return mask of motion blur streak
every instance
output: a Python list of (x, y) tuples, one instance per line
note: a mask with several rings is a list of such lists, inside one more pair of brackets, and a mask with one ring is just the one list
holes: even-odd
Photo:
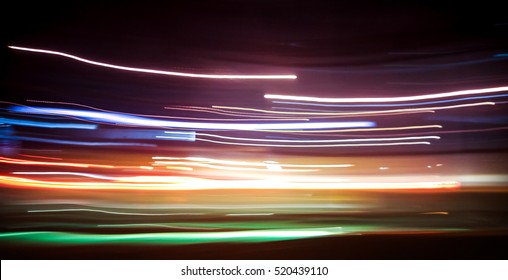
[(286, 240), (325, 236), (334, 235), (343, 233), (340, 228), (329, 227), (327, 228), (315, 228), (268, 230), (253, 230), (235, 231), (213, 232), (199, 233), (201, 232), (186, 232), (172, 233), (168, 232), (162, 233), (149, 233), (127, 234), (114, 235), (104, 234), (85, 234), (58, 232), (30, 232), (8, 233), (0, 233), (0, 240), (9, 240), (13, 241), (20, 240), (42, 243), (84, 244), (101, 243), (130, 243), (177, 244), (194, 243), (217, 242), (261, 242), (281, 240)]
[(191, 162), (168, 161), (156, 161), (155, 160), (154, 165), (181, 165), (186, 166), (201, 167), (215, 169), (225, 170), (248, 171), (258, 171), (263, 172), (268, 171), (272, 171), (295, 172), (309, 172), (318, 171), (315, 169), (307, 169), (289, 170), (275, 169), (267, 167), (266, 169), (255, 168), (241, 167), (222, 166), (205, 163)]
[(324, 130), (311, 130), (307, 131), (301, 130), (284, 130), (282, 131), (272, 130), (269, 132), (287, 132), (296, 133), (300, 132), (311, 133), (322, 133), (343, 132), (359, 132), (380, 131), (402, 130), (422, 129), (433, 128), (442, 128), (442, 126), (440, 125), (423, 125), (421, 126), (416, 126), (394, 127), (388, 127), (370, 128), (350, 129), (346, 129), (334, 130), (330, 129)]
[(115, 259), (120, 258), (149, 259), (393, 259), (507, 259), (508, 228), (508, 12), (484, 1), (463, 1), (458, 5), (444, 1), (299, 1), (217, 0), (205, 1), (162, 1), (154, 6), (141, 1), (112, 2), (52, 4), (47, 1), (8, 1), (5, 10), (17, 20), (6, 23), (0, 105), (0, 258), (5, 259)]
[(327, 190), (401, 190), (450, 189), (454, 189), (459, 188), (460, 183), (452, 181), (430, 182), (372, 182), (366, 183), (356, 182), (352, 183), (338, 182), (312, 182), (284, 181), (267, 179), (263, 180), (215, 180), (201, 179), (190, 177), (174, 177), (164, 176), (152, 178), (148, 176), (117, 178), (115, 183), (95, 182), (75, 182), (43, 181), (11, 176), (0, 176), (0, 182), (8, 186), (26, 188), (67, 189), (98, 190), (198, 190), (231, 189), (304, 189)]
[(442, 98), (459, 96), (483, 94), (486, 93), (499, 92), (508, 91), (508, 86), (502, 86), (504, 87), (499, 87), (476, 89), (463, 90), (457, 91), (433, 94), (419, 95), (414, 96), (394, 97), (386, 97), (364, 98), (326, 98), (314, 97), (296, 96), (272, 94), (266, 94), (263, 96), (267, 99), (287, 100), (304, 101), (314, 102), (333, 103), (378, 103), (393, 102), (410, 101)]
[(175, 157), (170, 157), (156, 156), (151, 159), (158, 160), (183, 160), (212, 163), (227, 165), (250, 166), (268, 167), (274, 164), (278, 165), (282, 167), (300, 167), (323, 168), (335, 168), (352, 167), (352, 164), (290, 164), (275, 162), (271, 162), (267, 161), (263, 162), (249, 162), (241, 161), (221, 160), (209, 158), (187, 157), (183, 158)]
[(245, 123), (241, 124), (235, 123), (216, 123), (194, 122), (187, 122), (169, 121), (146, 118), (138, 117), (125, 114), (120, 114), (90, 111), (66, 109), (35, 107), (31, 108), (16, 106), (11, 108), (11, 111), (21, 113), (56, 115), (78, 117), (84, 118), (96, 121), (98, 120), (107, 123), (135, 125), (142, 127), (162, 127), (166, 128), (171, 127), (176, 128), (199, 129), (232, 130), (269, 130), (276, 129), (280, 130), (291, 129), (314, 129), (337, 128), (372, 127), (376, 125), (374, 122), (363, 121), (351, 122), (321, 122), (299, 123)]
[(207, 139), (199, 138), (198, 141), (202, 141), (220, 144), (231, 145), (252, 146), (275, 147), (301, 148), (304, 147), (358, 147), (381, 146), (392, 146), (415, 145), (430, 145), (430, 142), (405, 142), (383, 143), (373, 143), (351, 144), (323, 144), (315, 145), (311, 144), (297, 145), (290, 144), (286, 145), (270, 144), (248, 143), (229, 142), (223, 141), (218, 141)]
[(347, 112), (332, 112), (328, 113), (316, 112), (297, 112), (277, 111), (265, 110), (250, 108), (235, 107), (217, 106), (213, 106), (219, 108), (226, 108), (232, 110), (238, 110), (255, 111), (267, 113), (278, 114), (304, 115), (325, 115), (334, 116), (332, 115), (341, 116), (348, 116), (359, 115), (364, 116), (380, 114), (395, 113), (406, 113), (426, 111), (437, 110), (442, 110), (462, 108), (472, 107), (476, 106), (495, 105), (495, 102), (480, 102), (478, 103), (473, 103), (453, 105), (436, 107), (414, 108), (404, 109), (399, 109), (376, 111)]
[(121, 70), (154, 74), (174, 76), (197, 78), (216, 79), (295, 79), (298, 77), (295, 75), (230, 75), (208, 74), (185, 73), (181, 72), (166, 71), (151, 69), (140, 68), (123, 66), (99, 62), (82, 58), (77, 56), (71, 55), (66, 53), (48, 50), (13, 46), (9, 46), (9, 48), (17, 50), (24, 51), (49, 54), (66, 57), (72, 59), (82, 62), (98, 66), (111, 68)]
[(114, 178), (113, 177), (95, 174), (88, 173), (70, 172), (12, 172), (12, 174), (29, 175), (64, 175), (77, 176), (93, 178), (98, 179), (110, 180)]
[(278, 104), (298, 105), (309, 106), (332, 107), (344, 107), (348, 108), (361, 107), (391, 107), (410, 106), (414, 106), (434, 104), (450, 103), (453, 102), (464, 101), (482, 99), (495, 98), (508, 97), (508, 94), (500, 94), (496, 95), (492, 95), (471, 97), (452, 99), (425, 102), (415, 103), (389, 104), (328, 104), (312, 103), (296, 102), (274, 101), (271, 103)]
[[(272, 119), (281, 120), (307, 120), (309, 119), (275, 115), (277, 114), (259, 114), (239, 112), (231, 112), (226, 110), (222, 110), (213, 108), (204, 107), (184, 106), (179, 107), (173, 106), (174, 107), (166, 106), (165, 109), (172, 110), (177, 110), (191, 112), (203, 112), (211, 114), (215, 114), (227, 116), (231, 116), (245, 118), (249, 118), (249, 120), (256, 120), (256, 118), (263, 120), (268, 120)], [(236, 119), (238, 120), (230, 119), (226, 119), (229, 121), (241, 121), (245, 119)], [(213, 118), (209, 120), (214, 120)]]
[[(366, 142), (370, 141), (374, 142), (381, 141), (389, 141), (412, 140), (440, 139), (440, 136), (430, 136), (408, 137), (386, 138), (370, 138), (348, 139), (338, 139), (316, 140), (293, 140), (271, 139), (249, 138), (230, 137), (212, 134), (204, 133), (197, 133), (197, 136), (205, 136), (215, 138), (234, 140), (246, 141), (257, 142), (268, 142), (291, 143), (326, 143), (349, 142)], [(196, 138), (196, 140), (201, 140), (205, 138)]]
[[(222, 119), (212, 118), (204, 118), (188, 117), (176, 116), (156, 115), (129, 113), (129, 115), (145, 117), (152, 117), (170, 119), (184, 119), (195, 120), (218, 121), (242, 121), (241, 119), (221, 118)], [(69, 102), (63, 102), (40, 100), (26, 100), (29, 102), (41, 103), (50, 104), (54, 104), (67, 105), (91, 109), (97, 111), (112, 113), (122, 113), (117, 111), (107, 110), (87, 105)], [(248, 116), (240, 114), (230, 114), (220, 113), (224, 115), (249, 117), (250, 121), (257, 120), (268, 120), (272, 119), (279, 120), (279, 119), (290, 120), (308, 121), (308, 119), (302, 118), (293, 118), (281, 116), (266, 117), (262, 116), (258, 117), (261, 119), (253, 119)], [(165, 107), (165, 109), (179, 110), (190, 111), (204, 111), (208, 112), (210, 110), (202, 110), (192, 109), (192, 106), (183, 106), (181, 107)], [(20, 104), (9, 102), (4, 102), (0, 101), (0, 103), (6, 103), (20, 106)], [(21, 106), (24, 107), (31, 108), (31, 106)], [(212, 111), (209, 113), (216, 113), (218, 112)]]
[(83, 129), (92, 130), (97, 128), (97, 125), (87, 124), (60, 123), (46, 122), (32, 121), (15, 119), (1, 118), (0, 116), (0, 123), (10, 124), (11, 125), (26, 126), (46, 128), (55, 128), (78, 129)]
[(7, 138), (15, 140), (29, 141), (31, 142), (52, 143), (66, 145), (90, 146), (133, 146), (152, 147), (156, 147), (156, 144), (145, 143), (123, 142), (92, 142), (78, 141), (62, 140), (43, 138), (32, 137), (16, 136), (5, 137)]
[(0, 157), (0, 162), (5, 163), (11, 164), (30, 165), (35, 165), (56, 166), (78, 167), (82, 167), (86, 168), (90, 167), (101, 168), (113, 168), (116, 166), (106, 165), (90, 164), (78, 163), (56, 162), (51, 162), (33, 161), (18, 159), (2, 157)]
[(30, 155), (24, 154), (20, 154), (18, 155), (26, 157), (39, 158), (53, 160), (63, 160), (62, 158), (50, 157), (42, 156)]
[(95, 212), (114, 215), (140, 216), (163, 216), (186, 215), (202, 215), (202, 213), (147, 213), (131, 212), (127, 212), (109, 211), (96, 209), (74, 208), (72, 209), (60, 209), (38, 210), (29, 210), (26, 212), (33, 213), (41, 213), (64, 212)]

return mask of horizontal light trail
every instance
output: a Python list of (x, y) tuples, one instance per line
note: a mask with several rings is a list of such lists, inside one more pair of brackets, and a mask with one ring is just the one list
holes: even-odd
[[(128, 115), (144, 117), (156, 118), (171, 119), (186, 119), (190, 120), (213, 121), (224, 121), (233, 122), (246, 121), (245, 119), (219, 118), (207, 118), (187, 117), (177, 116), (155, 115), (147, 114), (129, 113)], [(110, 113), (117, 113), (122, 114), (122, 112), (110, 110), (103, 109), (95, 107), (77, 103), (67, 102), (49, 101), (41, 100), (34, 100), (30, 99), (25, 101), (31, 102), (48, 104), (52, 104), (69, 105), (79, 107)], [(271, 117), (267, 116), (259, 116), (259, 119), (254, 119), (248, 116), (241, 114), (229, 114), (221, 113), (224, 115), (249, 117), (248, 121), (261, 121), (276, 120), (280, 120), (309, 121), (305, 118), (296, 118), (281, 116), (275, 116)], [(166, 108), (179, 110), (198, 111), (203, 111), (205, 110), (190, 109), (193, 108), (205, 108), (210, 110), (214, 110), (212, 108), (189, 106), (181, 106), (179, 107), (176, 106), (172, 107), (164, 107)], [(0, 101), (0, 102), (15, 105), (31, 108), (33, 106), (28, 106), (15, 103), (11, 102)], [(215, 112), (209, 112), (212, 113), (217, 113)]]
[(108, 214), (116, 215), (139, 216), (164, 216), (187, 215), (203, 215), (203, 213), (146, 213), (128, 212), (124, 212), (110, 211), (94, 209), (78, 208), (71, 208), (67, 209), (53, 209), (33, 210), (29, 210), (26, 212), (31, 213), (43, 213), (66, 212), (92, 212)]
[[(453, 130), (440, 130), (435, 133), (444, 134), (470, 133), (485, 132), (504, 130), (508, 130), (508, 125), (503, 127), (499, 127), (480, 129), (475, 129)], [(430, 132), (414, 132), (416, 133), (394, 134), (384, 134), (383, 136), (393, 137), (396, 136), (412, 136), (426, 134)], [(322, 135), (331, 137), (335, 136), (354, 137), (371, 137), (364, 135), (358, 135), (342, 134), (338, 135), (330, 134), (331, 135), (326, 134), (322, 134)], [(317, 131), (295, 131), (297, 132), (289, 131), (283, 131), (289, 133), (294, 133), (300, 135), (311, 135)], [(320, 132), (339, 132), (343, 130), (338, 131), (318, 131)], [(276, 132), (281, 132), (280, 130)], [(275, 131), (270, 131), (273, 132)]]
[(102, 228), (130, 228), (135, 227), (133, 228), (148, 227), (162, 228), (179, 229), (200, 230), (216, 230), (220, 228), (200, 227), (196, 227), (180, 226), (164, 224), (105, 224), (103, 225), (97, 225), (97, 227)]
[(421, 126), (405, 126), (401, 127), (367, 128), (357, 128), (349, 129), (329, 130), (331, 129), (323, 130), (311, 130), (307, 131), (301, 130), (286, 130), (280, 131), (276, 130), (264, 131), (267, 132), (287, 132), (296, 133), (300, 132), (313, 133), (321, 133), (344, 132), (360, 132), (381, 131), (404, 130), (422, 129), (435, 128), (442, 128), (442, 126), (440, 125), (423, 125)]
[[(396, 141), (415, 140), (419, 140), (440, 139), (440, 136), (422, 136), (406, 137), (384, 138), (368, 138), (346, 139), (336, 139), (314, 140), (297, 140), (275, 139), (246, 138), (232, 137), (212, 134), (204, 133), (195, 133), (199, 136), (204, 136), (223, 139), (243, 141), (258, 142), (266, 142), (289, 143), (330, 143), (353, 142), (366, 142), (389, 141)], [(196, 140), (203, 140), (203, 138), (197, 137)]]
[[(345, 117), (346, 116), (336, 115), (345, 112), (343, 111), (319, 110), (304, 108), (275, 107), (274, 106), (270, 107), (275, 111), (280, 112), (290, 111), (291, 112), (297, 111), (308, 112), (312, 112), (312, 113), (316, 112), (324, 114), (328, 113), (333, 115), (327, 116), (328, 115), (316, 116), (312, 116), (312, 119), (333, 118)], [(387, 112), (375, 112), (373, 113), (369, 111), (357, 111), (358, 115), (354, 116), (389, 116), (409, 114), (428, 113), (436, 113), (432, 110), (417, 110), (415, 111), (411, 111), (407, 112), (403, 111)], [(360, 113), (366, 112), (364, 115)]]
[(340, 128), (373, 127), (377, 124), (367, 121), (343, 122), (296, 122), (274, 123), (217, 123), (195, 122), (168, 121), (134, 116), (126, 114), (121, 114), (81, 110), (52, 108), (36, 107), (31, 107), (13, 106), (10, 111), (21, 113), (57, 115), (85, 118), (96, 121), (99, 120), (107, 123), (124, 124), (148, 127), (180, 128), (191, 129), (204, 129), (227, 130), (271, 130), (275, 129), (279, 130), (292, 129), (315, 129)]
[[(402, 133), (389, 134), (385, 134), (375, 135), (378, 137), (405, 137), (424, 136), (429, 134), (430, 133), (437, 133), (441, 134), (443, 132), (441, 131), (432, 131), (428, 132), (420, 131), (422, 132)], [(332, 137), (349, 137), (368, 138), (374, 136), (372, 135), (355, 134), (335, 133), (322, 133), (324, 134), (319, 134), (319, 136)], [(288, 132), (287, 134), (299, 136), (310, 136), (314, 137), (317, 136), (313, 133), (305, 132)]]
[(358, 147), (381, 146), (393, 146), (416, 145), (430, 145), (430, 142), (407, 142), (385, 143), (371, 143), (349, 144), (326, 144), (312, 145), (314, 144), (297, 145), (287, 144), (289, 145), (273, 144), (246, 143), (233, 142), (219, 141), (207, 139), (196, 139), (199, 141), (221, 144), (230, 145), (251, 146), (266, 147), (284, 147), (293, 148), (316, 147)]
[[(390, 107), (411, 106), (415, 106), (435, 104), (449, 103), (454, 102), (474, 100), (482, 99), (495, 98), (508, 97), (508, 94), (499, 94), (497, 95), (477, 96), (471, 97), (451, 99), (435, 101), (424, 102), (414, 103), (390, 104), (328, 104), (312, 103), (298, 102), (276, 101), (271, 102), (275, 104), (300, 105), (307, 106), (332, 107), (352, 108), (363, 107)], [(302, 108), (301, 110), (306, 110)]]
[[(218, 210), (222, 212), (222, 210), (232, 210), (230, 209), (240, 210), (265, 209), (289, 210), (302, 209), (312, 209), (316, 210), (323, 209), (345, 209), (354, 208), (356, 204), (311, 204), (307, 203), (297, 204), (258, 204), (260, 203), (246, 205), (216, 204), (189, 204), (179, 205), (171, 204), (173, 205), (164, 204), (159, 206), (149, 205), (142, 207), (138, 207), (135, 205), (130, 204), (120, 205), (120, 207), (114, 207), (110, 204), (99, 204), (95, 203), (83, 204), (77, 203), (70, 201), (53, 201), (47, 202), (36, 201), (29, 203), (15, 203), (22, 205), (47, 205), (54, 206), (54, 204), (76, 204), (87, 207), (101, 208), (129, 209), (156, 210), (162, 211), (179, 209), (190, 210), (194, 209), (205, 210)], [(78, 210), (83, 208), (74, 208)], [(92, 208), (85, 208), (90, 209)]]
[(329, 98), (317, 97), (297, 96), (273, 94), (266, 94), (263, 96), (267, 99), (283, 100), (306, 101), (311, 102), (334, 103), (377, 103), (394, 102), (411, 101), (433, 99), (452, 97), (459, 96), (463, 96), (481, 94), (487, 93), (508, 91), (508, 85), (503, 87), (498, 87), (478, 89), (463, 90), (457, 91), (433, 94), (420, 95), (399, 97), (383, 97), (361, 98)]
[(315, 182), (304, 181), (296, 182), (267, 179), (259, 180), (219, 180), (203, 179), (191, 177), (175, 177), (167, 176), (163, 183), (157, 182), (161, 179), (153, 180), (148, 179), (151, 176), (142, 176), (126, 178), (129, 182), (73, 182), (43, 181), (11, 176), (0, 176), (0, 182), (6, 186), (24, 188), (63, 189), (90, 190), (143, 190), (147, 191), (196, 190), (260, 189), (273, 190), (279, 189), (292, 190), (387, 190), (425, 190), (454, 189), (459, 188), (460, 184), (456, 181), (406, 182)]
[(5, 163), (11, 164), (28, 165), (35, 165), (56, 166), (77, 167), (81, 167), (86, 168), (90, 167), (105, 168), (115, 168), (115, 166), (109, 165), (89, 164), (79, 163), (57, 162), (52, 162), (34, 161), (17, 159), (4, 157), (0, 157), (0, 162)]
[(166, 169), (169, 169), (183, 171), (193, 171), (194, 169), (190, 167), (174, 166), (165, 166)]
[(231, 213), (229, 214), (224, 215), (226, 216), (271, 216), (275, 214), (273, 213)]
[(65, 145), (90, 146), (128, 146), (151, 147), (157, 147), (157, 145), (148, 143), (128, 142), (95, 142), (97, 141), (90, 142), (80, 141), (64, 140), (44, 138), (35, 137), (15, 136), (9, 136), (5, 139), (11, 139), (15, 140), (35, 142), (48, 143), (60, 144)]
[(187, 73), (181, 72), (167, 71), (133, 67), (123, 66), (105, 63), (91, 60), (87, 59), (61, 52), (56, 51), (32, 48), (21, 47), (17, 46), (9, 46), (9, 48), (17, 50), (24, 51), (54, 55), (65, 57), (85, 63), (103, 67), (111, 68), (121, 70), (154, 74), (173, 76), (187, 77), (194, 78), (217, 79), (290, 79), (292, 80), (298, 77), (295, 75), (231, 75), (209, 74)]
[(356, 230), (372, 230), (373, 227), (358, 226), (346, 232), (339, 228), (333, 227), (313, 228), (273, 229), (212, 232), (173, 232), (151, 233), (109, 234), (91, 234), (41, 231), (0, 233), (0, 241), (7, 242), (18, 241), (57, 244), (134, 244), (193, 244), (215, 242), (260, 242), (317, 237), (350, 233)]
[(478, 106), (493, 105), (496, 103), (492, 102), (480, 102), (478, 103), (472, 103), (452, 105), (447, 106), (433, 107), (412, 108), (387, 110), (373, 111), (349, 112), (324, 113), (320, 112), (299, 112), (279, 111), (267, 110), (251, 108), (235, 107), (225, 106), (212, 106), (215, 108), (220, 108), (232, 110), (247, 111), (253, 111), (274, 114), (300, 115), (304, 115), (331, 116), (364, 116), (380, 114), (399, 113), (420, 112), (424, 111), (441, 110), (453, 109), (471, 107)]
[(35, 158), (45, 159), (54, 160), (63, 160), (63, 158), (49, 157), (45, 156), (33, 155), (21, 154), (17, 154), (20, 156)]
[(319, 170), (313, 169), (309, 169), (287, 170), (277, 170), (266, 168), (261, 169), (261, 168), (238, 167), (226, 166), (216, 165), (205, 163), (194, 162), (176, 161), (155, 161), (153, 165), (181, 165), (186, 166), (201, 167), (215, 169), (223, 170), (242, 171), (265, 172), (269, 171), (274, 172), (272, 171), (285, 172), (313, 172)]
[[(227, 116), (231, 116), (245, 118), (249, 119), (225, 119), (228, 121), (240, 121), (251, 120), (249, 121), (258, 120), (291, 120), (308, 121), (309, 119), (304, 118), (300, 118), (285, 116), (276, 115), (272, 114), (271, 115), (239, 112), (234, 113), (226, 110), (217, 109), (213, 108), (192, 106), (181, 106), (179, 107), (175, 106), (167, 106), (163, 109), (173, 110), (177, 110), (193, 112), (203, 112), (211, 114), (215, 114)], [(212, 120), (217, 120), (215, 119), (209, 119)]]
[(248, 162), (242, 161), (222, 160), (209, 158), (197, 157), (170, 157), (156, 156), (151, 159), (158, 160), (186, 160), (196, 162), (202, 162), (227, 165), (252, 166), (265, 167), (269, 165), (275, 164), (284, 167), (303, 167), (308, 168), (306, 167), (315, 168), (337, 168), (352, 167), (352, 164), (289, 164), (269, 161), (261, 162)]
[(97, 179), (110, 180), (114, 179), (114, 177), (102, 175), (88, 173), (72, 172), (12, 172), (12, 174), (23, 175), (55, 175), (74, 176), (85, 177)]
[(0, 123), (21, 126), (35, 127), (46, 128), (52, 128), (75, 129), (80, 129), (93, 130), (97, 128), (97, 125), (89, 124), (62, 123), (45, 122), (25, 120), (15, 119), (6, 118), (0, 117)]

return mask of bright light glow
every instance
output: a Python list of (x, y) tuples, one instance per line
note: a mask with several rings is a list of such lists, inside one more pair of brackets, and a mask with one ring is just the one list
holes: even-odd
[(34, 232), (20, 232), (0, 233), (0, 241), (5, 242), (12, 240), (21, 240), (44, 243), (79, 244), (129, 243), (170, 244), (200, 243), (213, 242), (257, 242), (274, 240), (285, 240), (343, 234), (342, 228), (332, 227), (324, 227), (322, 228), (309, 228), (277, 229), (251, 230), (212, 232), (173, 232), (151, 233), (111, 234), (89, 234), (58, 232), (46, 232), (42, 231)]
[(457, 91), (442, 93), (421, 95), (400, 97), (388, 97), (366, 98), (327, 98), (317, 97), (295, 96), (288, 95), (270, 94), (266, 94), (263, 96), (267, 99), (287, 100), (302, 101), (314, 102), (333, 103), (375, 103), (394, 102), (409, 101), (422, 100), (442, 98), (459, 96), (472, 95), (487, 93), (508, 91), (508, 87), (507, 86), (503, 87), (499, 87), (478, 89), (474, 89)]
[[(159, 165), (181, 165), (186, 166), (201, 167), (215, 169), (223, 170), (242, 171), (262, 171), (260, 172), (269, 171), (283, 171), (279, 165), (279, 168), (271, 167), (272, 165), (267, 164), (266, 169), (242, 167), (223, 166), (204, 163), (195, 162), (175, 161), (154, 161), (154, 165), (158, 166)], [(307, 172), (318, 171), (315, 169), (300, 169), (296, 170), (283, 170), (286, 172)]]
[(273, 213), (229, 213), (231, 214), (226, 214), (226, 216), (271, 216), (275, 214)]
[(30, 48), (14, 46), (9, 46), (9, 48), (24, 51), (49, 54), (66, 57), (75, 60), (82, 62), (98, 66), (128, 71), (138, 72), (163, 75), (176, 76), (196, 78), (219, 79), (295, 79), (298, 77), (295, 75), (231, 75), (209, 74), (188, 73), (169, 71), (158, 70), (124, 66), (117, 65), (100, 62), (95, 61), (86, 59), (76, 56), (61, 52), (54, 51), (41, 49)]
[(270, 130), (270, 132), (292, 132), (299, 133), (297, 132), (316, 133), (323, 133), (344, 132), (359, 132), (380, 131), (405, 130), (421, 129), (434, 128), (442, 128), (442, 126), (440, 125), (423, 125), (421, 126), (412, 126), (396, 127), (374, 128), (360, 128), (348, 129), (332, 130), (326, 129), (328, 130), (310, 130), (306, 131), (300, 130), (286, 130), (280, 131), (274, 130)]
[(94, 174), (89, 173), (73, 172), (12, 172), (12, 174), (29, 175), (57, 175), (72, 176), (76, 176), (93, 178), (97, 179), (110, 180), (114, 179), (113, 177), (109, 176)]
[(14, 119), (4, 118), (0, 117), (0, 123), (22, 126), (38, 127), (45, 128), (55, 128), (78, 129), (82, 129), (93, 130), (97, 128), (97, 125), (91, 124), (86, 124), (64, 123), (60, 123), (46, 122), (34, 121)]
[(194, 162), (200, 162), (218, 164), (225, 165), (242, 166), (246, 166), (269, 167), (267, 166), (275, 164), (281, 167), (310, 168), (339, 168), (352, 167), (352, 164), (293, 164), (281, 163), (272, 161), (256, 162), (235, 161), (229, 160), (222, 160), (209, 158), (199, 157), (168, 157), (156, 156), (151, 159), (158, 160), (170, 160), (179, 161), (184, 160)]
[[(259, 142), (266, 142), (289, 143), (329, 143), (352, 142), (362, 142), (393, 141), (417, 140), (440, 139), (440, 136), (425, 136), (407, 137), (385, 138), (368, 138), (346, 139), (337, 139), (315, 140), (297, 140), (275, 139), (247, 138), (231, 137), (212, 134), (202, 133), (197, 133), (198, 136), (206, 136), (215, 138), (244, 141)], [(198, 138), (195, 140), (203, 140), (203, 138)]]
[(406, 142), (384, 143), (371, 143), (349, 144), (320, 144), (316, 145), (312, 144), (296, 145), (290, 144), (286, 145), (282, 144), (270, 144), (248, 143), (243, 143), (233, 142), (219, 141), (207, 139), (197, 139), (200, 141), (210, 142), (213, 143), (229, 145), (252, 146), (275, 147), (286, 147), (291, 148), (300, 147), (298, 148), (307, 147), (357, 147), (380, 146), (391, 146), (414, 145), (430, 145), (430, 142)]
[(10, 108), (12, 112), (36, 114), (59, 115), (84, 118), (96, 121), (102, 121), (106, 123), (123, 124), (150, 127), (165, 127), (195, 129), (233, 130), (269, 130), (276, 129), (280, 130), (291, 129), (316, 129), (339, 128), (372, 127), (376, 125), (374, 122), (363, 121), (349, 122), (327, 122), (269, 123), (217, 123), (195, 122), (190, 122), (170, 121), (139, 117), (126, 114), (122, 114), (81, 110), (50, 108), (14, 106)]
[(288, 189), (341, 190), (406, 190), (443, 189), (453, 189), (457, 188), (461, 185), (457, 181), (419, 182), (347, 182), (339, 181), (335, 182), (285, 181), (268, 179), (258, 180), (215, 180), (190, 177), (162, 176), (149, 176), (119, 177), (116, 182), (72, 182), (50, 181), (43, 181), (11, 176), (0, 176), (0, 182), (6, 186), (25, 188), (66, 189), (105, 190), (153, 190), (160, 191), (183, 190), (202, 190), (225, 189)]
[(499, 94), (497, 95), (478, 96), (470, 97), (441, 100), (437, 101), (421, 102), (417, 103), (387, 104), (328, 104), (312, 103), (298, 102), (276, 101), (271, 101), (275, 104), (301, 105), (306, 106), (333, 107), (344, 107), (348, 108), (361, 107), (391, 107), (410, 106), (414, 106), (436, 104), (449, 103), (453, 102), (473, 100), (482, 99), (492, 98), (507, 97), (508, 94)]

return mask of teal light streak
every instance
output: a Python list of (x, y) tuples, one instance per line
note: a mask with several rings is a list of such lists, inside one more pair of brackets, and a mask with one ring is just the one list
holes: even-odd
[(342, 228), (332, 227), (327, 228), (300, 229), (290, 230), (253, 230), (239, 231), (217, 232), (178, 232), (156, 233), (116, 234), (90, 234), (61, 232), (41, 231), (19, 232), (4, 233), (0, 234), (0, 242), (17, 242), (40, 243), (67, 244), (79, 245), (96, 244), (188, 244), (199, 243), (222, 242), (263, 242), (318, 237), (343, 234)]

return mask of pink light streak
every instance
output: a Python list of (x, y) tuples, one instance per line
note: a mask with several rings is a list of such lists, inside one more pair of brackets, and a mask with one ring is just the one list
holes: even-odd
[(264, 75), (259, 74), (253, 75), (240, 75), (218, 74), (187, 73), (181, 72), (159, 70), (124, 66), (100, 62), (87, 59), (83, 58), (73, 55), (61, 52), (56, 51), (32, 48), (21, 47), (15, 46), (8, 46), (9, 48), (17, 50), (30, 52), (50, 54), (52, 55), (61, 56), (75, 60), (85, 63), (94, 65), (104, 67), (127, 71), (173, 76), (196, 78), (215, 79), (290, 79), (292, 80), (298, 77), (295, 75)]

